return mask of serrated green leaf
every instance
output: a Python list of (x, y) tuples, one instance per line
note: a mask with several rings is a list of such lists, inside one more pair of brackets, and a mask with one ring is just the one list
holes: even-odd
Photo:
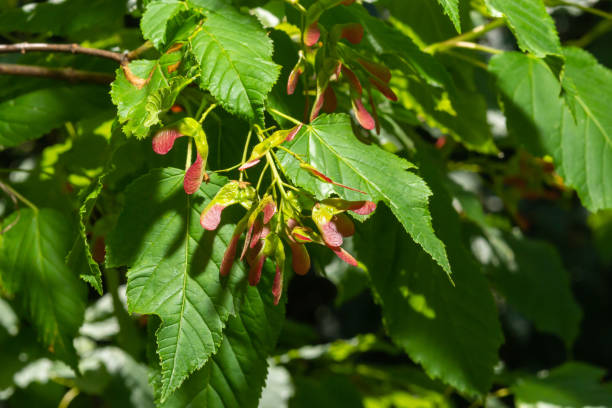
[(292, 142), (287, 145), (291, 150), (334, 181), (365, 192), (365, 195), (360, 193), (322, 182), (300, 168), (299, 163), (295, 158), (283, 151), (277, 153), (287, 175), (293, 183), (311, 192), (321, 199), (334, 194), (348, 200), (363, 200), (368, 198), (375, 202), (383, 201), (388, 205), (410, 235), (450, 276), (451, 270), (443, 243), (437, 238), (432, 227), (428, 206), (428, 199), (431, 194), (430, 190), (421, 178), (405, 169), (414, 167), (411, 163), (373, 145), (366, 145), (358, 141), (353, 133), (349, 116), (342, 114), (335, 115), (322, 115), (309, 125), (305, 125)]
[(490, 5), (504, 15), (510, 28), (516, 37), (521, 50), (532, 53), (538, 57), (544, 57), (547, 55), (561, 55), (561, 47), (554, 21), (548, 13), (544, 4), (543, 0), (487, 0)]
[(612, 91), (612, 72), (598, 63), (594, 57), (582, 50), (572, 48), (563, 50), (566, 61), (562, 86), (565, 93), (565, 99), (559, 98), (560, 89), (552, 72), (543, 61), (517, 54), (511, 54), (494, 57), (490, 67), (498, 77), (498, 84), (504, 96), (504, 107), (508, 120), (508, 128), (534, 155), (548, 154), (552, 156), (557, 170), (567, 185), (575, 188), (583, 204), (591, 211), (612, 207), (612, 178), (607, 176), (612, 173), (612, 119), (609, 114), (608, 97)]
[(581, 311), (572, 294), (569, 277), (555, 248), (544, 242), (500, 233), (495, 230), (489, 230), (485, 235), (491, 246), (493, 257), (487, 261), (487, 268), (495, 287), (511, 306), (534, 323), (535, 327), (539, 330), (557, 335), (570, 347), (579, 333)]
[(571, 109), (564, 107), (561, 119), (561, 134), (557, 149), (551, 152), (556, 161), (562, 165), (557, 168), (567, 184), (575, 188), (583, 204), (593, 212), (606, 208), (612, 208), (612, 136), (612, 116), (610, 112), (609, 99), (612, 92), (612, 71), (599, 64), (595, 58), (587, 52), (576, 48), (570, 48), (563, 50), (566, 61), (566, 69), (563, 81), (563, 87), (566, 92), (565, 100)]
[(502, 107), (507, 118), (507, 125), (510, 136), (513, 137), (535, 155), (541, 155), (555, 148), (555, 141), (547, 140), (559, 130), (559, 124), (561, 117), (561, 85), (548, 66), (542, 59), (516, 52), (507, 52), (494, 56), (489, 63), (489, 70), (496, 76), (497, 84), (501, 91)]
[(127, 200), (116, 227), (107, 240), (107, 267), (129, 265), (127, 293), (130, 313), (157, 314), (163, 321), (157, 333), (158, 353), (160, 358), (162, 382), (161, 399), (166, 400), (189, 374), (203, 366), (212, 354), (218, 350), (223, 338), (222, 332), (228, 317), (236, 312), (246, 285), (245, 274), (241, 263), (237, 261), (227, 282), (220, 282), (219, 266), (234, 228), (227, 220), (233, 218), (231, 214), (224, 214), (224, 225), (216, 231), (205, 231), (199, 224), (199, 213), (227, 180), (215, 175), (192, 196), (185, 194), (183, 187), (184, 170), (168, 168), (154, 170), (132, 183), (126, 192)]
[(7, 147), (15, 146), (25, 141), (39, 138), (51, 130), (60, 126), (65, 122), (79, 119), (85, 116), (90, 116), (110, 107), (108, 103), (107, 90), (101, 86), (91, 86), (77, 85), (77, 86), (42, 89), (27, 93), (10, 100), (0, 103), (0, 145)]
[[(212, 408), (242, 408), (257, 407), (261, 392), (265, 382), (267, 370), (267, 358), (274, 348), (284, 319), (284, 305), (274, 306), (271, 292), (272, 270), (267, 267), (267, 273), (263, 274), (262, 279), (257, 287), (249, 287), (239, 313), (229, 319), (219, 351), (210, 359), (204, 367), (195, 373), (161, 406), (167, 408), (192, 406)], [(154, 383), (159, 384), (159, 373), (156, 374)]]
[(89, 247), (86, 229), (86, 223), (96, 201), (98, 196), (102, 190), (103, 186), (101, 179), (98, 179), (91, 185), (90, 190), (86, 195), (79, 209), (79, 227), (78, 225), (79, 234), (66, 258), (67, 265), (74, 271), (80, 271), (79, 275), (81, 279), (88, 283), (101, 295), (103, 294), (101, 272), (98, 264), (93, 258), (91, 251)]
[(225, 7), (204, 9), (206, 19), (192, 41), (193, 52), (201, 68), (200, 84), (203, 89), (209, 90), (225, 109), (250, 121), (262, 122), (263, 118), (263, 105), (279, 75), (281, 68), (272, 61), (273, 44), (255, 17), (242, 15), (232, 7)]
[(503, 339), (495, 305), (487, 283), (477, 264), (464, 246), (458, 218), (452, 207), (450, 198), (442, 186), (434, 164), (421, 160), (421, 170), (434, 190), (431, 206), (436, 229), (447, 244), (447, 248), (453, 271), (454, 287), (449, 281), (439, 266), (410, 239), (383, 209), (379, 209), (375, 215), (358, 229), (355, 240), (359, 258), (366, 264), (376, 299), (381, 306), (385, 325), (392, 339), (407, 352), (410, 357), (421, 365), (430, 376), (439, 379), (467, 395), (481, 395), (489, 390), (493, 377), (493, 368), (498, 360), (497, 351)]
[(59, 356), (73, 364), (77, 362), (72, 342), (83, 320), (86, 293), (85, 286), (63, 261), (74, 240), (72, 224), (65, 215), (55, 210), (43, 209), (37, 211), (27, 208), (14, 213), (5, 221), (5, 225), (9, 225), (19, 216), (17, 223), (0, 237), (0, 279), (4, 288), (10, 292), (18, 295), (42, 342)]
[(175, 0), (162, 0), (149, 3), (144, 14), (143, 15), (140, 24), (143, 35), (144, 38), (151, 41), (158, 50), (166, 41), (166, 31), (169, 20), (176, 16), (180, 11), (188, 9), (183, 1)]
[(119, 120), (124, 123), (123, 129), (127, 136), (133, 135), (140, 139), (148, 136), (151, 127), (159, 123), (159, 114), (169, 109), (173, 104), (180, 91), (194, 79), (168, 72), (167, 67), (176, 62), (180, 62), (180, 52), (171, 54), (164, 54), (160, 60), (137, 60), (129, 63), (129, 69), (134, 76), (147, 81), (140, 89), (127, 79), (122, 69), (117, 70), (117, 76), (111, 87), (111, 97), (117, 107)]
[(461, 26), (459, 14), (459, 0), (437, 0), (443, 8), (445, 12), (451, 20), (457, 31), (457, 32), (461, 33)]
[(602, 379), (605, 375), (605, 370), (582, 362), (569, 362), (537, 377), (533, 376), (522, 376), (512, 388), (518, 404), (522, 407), (529, 408), (534, 408), (539, 406), (572, 408), (601, 406), (602, 407), (612, 406), (612, 382), (602, 383)]

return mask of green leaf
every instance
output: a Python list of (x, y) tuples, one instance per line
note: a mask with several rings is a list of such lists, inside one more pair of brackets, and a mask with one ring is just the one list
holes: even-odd
[(42, 342), (59, 356), (73, 363), (77, 362), (72, 343), (83, 320), (86, 293), (85, 286), (65, 264), (64, 259), (74, 240), (73, 228), (69, 218), (56, 210), (42, 209), (35, 211), (28, 208), (14, 213), (4, 222), (7, 226), (18, 217), (17, 223), (0, 237), (0, 280), (7, 291), (18, 295)]
[(334, 194), (348, 200), (363, 200), (368, 198), (375, 202), (383, 201), (388, 205), (410, 235), (450, 276), (451, 270), (443, 243), (437, 238), (432, 227), (428, 206), (428, 199), (431, 194), (430, 190), (420, 177), (405, 170), (414, 166), (409, 162), (381, 149), (377, 146), (361, 144), (353, 133), (349, 116), (342, 114), (322, 115), (309, 125), (305, 125), (288, 147), (310, 164), (336, 182), (363, 191), (366, 195), (330, 184), (324, 183), (300, 168), (299, 163), (294, 157), (280, 150), (277, 154), (287, 175), (293, 183), (304, 188), (314, 194), (319, 200)]
[(200, 66), (201, 74), (199, 79), (201, 87), (210, 91), (226, 110), (252, 122), (263, 122), (263, 105), (279, 75), (281, 68), (272, 61), (273, 44), (255, 17), (243, 15), (230, 6), (219, 8), (204, 8), (206, 19), (192, 41), (193, 52)]
[(547, 55), (561, 55), (561, 47), (554, 21), (548, 13), (542, 0), (487, 0), (490, 6), (502, 13), (505, 17), (508, 25), (517, 39), (519, 47), (523, 51), (532, 53), (538, 57), (543, 57)]
[(436, 164), (424, 158), (419, 165), (434, 192), (431, 205), (436, 229), (445, 242), (453, 270), (454, 287), (439, 266), (401, 230), (395, 221), (382, 208), (358, 230), (355, 240), (360, 258), (367, 267), (376, 301), (381, 305), (385, 326), (394, 342), (403, 348), (413, 360), (422, 365), (431, 377), (440, 379), (465, 394), (477, 395), (486, 393), (491, 386), (494, 366), (498, 360), (497, 351), (503, 339), (495, 305), (486, 280), (479, 270), (478, 265), (464, 246), (458, 216), (452, 207), (450, 198), (444, 190)]
[(507, 118), (507, 125), (510, 136), (514, 138), (536, 156), (555, 149), (555, 140), (548, 140), (558, 132), (561, 115), (561, 85), (547, 64), (542, 59), (516, 52), (507, 52), (494, 56), (489, 63), (489, 70), (497, 77), (497, 84), (501, 92), (502, 107)]
[(570, 347), (578, 335), (581, 318), (581, 311), (572, 293), (568, 273), (564, 268), (558, 252), (550, 244), (532, 239), (518, 237), (508, 234), (501, 234), (495, 230), (488, 230), (485, 234), (492, 250), (492, 257), (485, 261), (494, 286), (510, 305), (534, 323), (538, 330), (558, 335)]
[(100, 86), (91, 86), (77, 85), (75, 86), (41, 89), (18, 96), (13, 99), (0, 103), (0, 145), (7, 147), (15, 146), (25, 141), (39, 138), (51, 130), (60, 126), (67, 121), (77, 120), (85, 116), (90, 116), (110, 107), (108, 103), (107, 90)]
[(140, 23), (144, 39), (150, 40), (158, 50), (166, 41), (166, 31), (169, 20), (176, 16), (182, 10), (186, 10), (186, 5), (184, 2), (177, 0), (162, 0), (149, 3)]
[[(161, 406), (165, 408), (175, 407), (180, 408), (188, 406), (230, 408), (256, 408), (265, 382), (267, 370), (267, 358), (274, 349), (284, 318), (284, 305), (274, 306), (271, 294), (271, 285), (273, 274), (272, 268), (266, 268), (258, 287), (249, 287), (239, 314), (229, 319), (219, 351), (210, 359), (204, 367), (195, 373)], [(159, 374), (156, 372), (155, 380), (159, 385)]]
[(456, 29), (460, 34), (461, 30), (461, 26), (459, 14), (459, 0), (437, 0), (444, 9), (445, 13), (448, 15)]
[(8, 10), (3, 9), (0, 15), (0, 32), (5, 33), (23, 32), (30, 33), (40, 33), (46, 35), (52, 34), (58, 36), (65, 36), (78, 42), (88, 39), (107, 38), (109, 34), (121, 29), (123, 25), (123, 16), (126, 12), (126, 2), (122, 0), (67, 0), (62, 2), (31, 3), (27, 6)]
[(610, 382), (602, 383), (602, 379), (605, 375), (605, 370), (582, 362), (569, 362), (543, 375), (524, 377), (520, 378), (512, 388), (518, 405), (528, 408), (534, 408), (539, 406), (573, 408), (592, 406), (612, 406), (612, 386)]
[(103, 187), (102, 181), (100, 178), (92, 184), (79, 209), (79, 224), (78, 226), (79, 234), (66, 258), (67, 265), (74, 271), (81, 271), (79, 277), (88, 283), (101, 295), (103, 294), (101, 272), (98, 264), (93, 258), (88, 241), (86, 228), (86, 224), (97, 198)]
[(160, 60), (137, 60), (130, 63), (128, 68), (133, 76), (147, 81), (140, 89), (126, 78), (124, 70), (118, 69), (116, 79), (111, 86), (111, 97), (117, 107), (119, 120), (124, 124), (123, 129), (127, 136), (133, 135), (140, 139), (148, 136), (151, 127), (159, 123), (159, 114), (169, 109), (174, 103), (180, 91), (191, 82), (192, 78), (174, 74), (168, 74), (168, 66), (180, 61), (180, 53), (176, 52), (171, 54), (164, 54)]
[(560, 164), (557, 168), (566, 183), (576, 189), (584, 205), (593, 212), (606, 208), (612, 208), (612, 135), (612, 115), (610, 115), (609, 98), (612, 93), (612, 71), (599, 64), (595, 58), (587, 52), (576, 48), (564, 49), (566, 61), (566, 69), (562, 87), (566, 90), (565, 100), (572, 110), (564, 107), (561, 119), (561, 134), (557, 149), (551, 152), (556, 162)]
[(562, 85), (566, 95), (562, 101), (559, 97), (560, 89), (552, 72), (543, 61), (514, 53), (498, 56), (492, 60), (490, 68), (497, 76), (510, 132), (535, 155), (547, 154), (553, 157), (557, 170), (567, 185), (575, 188), (583, 204), (591, 211), (612, 207), (612, 178), (607, 176), (612, 173), (612, 118), (609, 114), (608, 97), (612, 92), (612, 72), (601, 65), (588, 52), (573, 48), (563, 50), (566, 61)]
[(210, 183), (204, 184), (192, 197), (184, 193), (183, 186), (184, 171), (170, 168), (153, 170), (130, 185), (126, 192), (126, 203), (115, 228), (108, 238), (107, 267), (129, 266), (127, 291), (129, 311), (133, 313), (156, 314), (163, 320), (157, 334), (158, 352), (161, 362), (161, 374), (162, 378), (161, 399), (165, 401), (189, 374), (203, 366), (210, 356), (218, 350), (223, 338), (222, 332), (228, 318), (236, 312), (246, 285), (245, 274), (241, 263), (237, 261), (228, 281), (220, 282), (219, 266), (234, 228), (227, 219), (234, 219), (231, 214), (224, 214), (224, 225), (216, 231), (205, 231), (199, 224), (199, 213), (227, 180), (212, 174)]

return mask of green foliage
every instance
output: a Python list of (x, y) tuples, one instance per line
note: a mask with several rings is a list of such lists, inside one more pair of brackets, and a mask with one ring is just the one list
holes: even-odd
[(605, 3), (573, 5), (555, 0), (181, 0), (43, 1), (30, 4), (9, 0), (0, 3), (0, 34), (6, 44), (0, 45), (0, 385), (1, 406), (276, 407), (555, 406), (611, 406), (612, 390), (602, 367), (612, 363), (605, 347), (612, 341), (608, 320), (612, 185), (612, 141), (610, 52), (612, 9)]
[(74, 363), (74, 352), (72, 340), (76, 335), (83, 318), (85, 306), (85, 293), (84, 286), (66, 265), (64, 259), (73, 241), (73, 228), (69, 218), (57, 211), (49, 209), (38, 210), (23, 209), (5, 221), (5, 226), (10, 225), (18, 217), (17, 223), (1, 236), (0, 276), (3, 288), (9, 293), (19, 296), (22, 307), (38, 332), (38, 336), (45, 345), (53, 350), (62, 358)]
[(211, 199), (225, 181), (220, 178), (213, 178), (206, 188), (196, 193), (193, 198), (186, 195), (182, 189), (183, 172), (177, 169), (167, 169), (153, 171), (134, 182), (127, 190), (128, 199), (115, 229), (109, 238), (107, 267), (129, 265), (127, 289), (129, 312), (157, 314), (163, 322), (156, 334), (161, 364), (161, 401), (165, 400), (185, 379), (189, 374), (203, 365), (211, 354), (217, 351), (223, 339), (222, 332), (229, 316), (237, 312), (244, 289), (244, 281), (241, 268), (236, 266), (229, 282), (219, 282), (219, 264), (227, 245), (233, 226), (227, 225), (216, 234), (205, 233), (199, 224), (199, 212), (192, 206), (192, 202), (201, 203)]

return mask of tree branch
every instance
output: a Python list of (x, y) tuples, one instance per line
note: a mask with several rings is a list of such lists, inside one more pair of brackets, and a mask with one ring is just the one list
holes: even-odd
[(24, 54), (27, 52), (59, 52), (77, 54), (84, 54), (113, 60), (122, 63), (128, 59), (128, 54), (99, 49), (82, 47), (76, 44), (59, 44), (37, 43), (18, 43), (16, 44), (0, 45), (0, 53), (14, 53), (18, 52)]
[(0, 64), (0, 74), (27, 76), (31, 76), (64, 80), (75, 82), (92, 82), (102, 84), (109, 84), (114, 80), (113, 76), (107, 74), (92, 72), (77, 70), (70, 68), (51, 68), (35, 66), (12, 64)]

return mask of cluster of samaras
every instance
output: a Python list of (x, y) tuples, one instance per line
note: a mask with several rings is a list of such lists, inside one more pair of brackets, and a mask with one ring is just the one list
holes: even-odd
[[(337, 198), (329, 198), (313, 204), (309, 216), (304, 216), (300, 200), (290, 191), (275, 196), (267, 193), (260, 199), (255, 188), (249, 182), (231, 181), (222, 187), (201, 213), (200, 224), (207, 230), (215, 230), (220, 223), (223, 210), (237, 203), (248, 210), (236, 226), (220, 267), (220, 275), (227, 275), (233, 267), (240, 237), (246, 232), (240, 256), (241, 260), (245, 259), (249, 265), (249, 284), (258, 285), (265, 260), (269, 257), (274, 260), (276, 269), (272, 290), (275, 304), (279, 302), (282, 292), (285, 251), (283, 241), (292, 251), (292, 267), (297, 274), (306, 274), (310, 268), (310, 257), (304, 245), (308, 242), (326, 246), (347, 263), (357, 266), (357, 261), (341, 247), (344, 238), (353, 235), (355, 231), (354, 224), (344, 212), (349, 211), (362, 215), (370, 214), (376, 207), (375, 203), (368, 201), (348, 201)], [(184, 174), (184, 189), (187, 194), (194, 194), (208, 177), (205, 170), (208, 151), (206, 136), (199, 122), (191, 118), (184, 118), (157, 132), (152, 141), (154, 151), (159, 154), (165, 154), (171, 150), (177, 138), (187, 136), (194, 139), (197, 152), (197, 159)], [(291, 141), (303, 126), (299, 125), (291, 129), (276, 131), (254, 147), (248, 160), (240, 167), (241, 171), (255, 165), (274, 148), (286, 141)], [(333, 181), (310, 165), (301, 160), (300, 167), (321, 181), (349, 188)], [(315, 228), (308, 227), (309, 219), (313, 222)]]

